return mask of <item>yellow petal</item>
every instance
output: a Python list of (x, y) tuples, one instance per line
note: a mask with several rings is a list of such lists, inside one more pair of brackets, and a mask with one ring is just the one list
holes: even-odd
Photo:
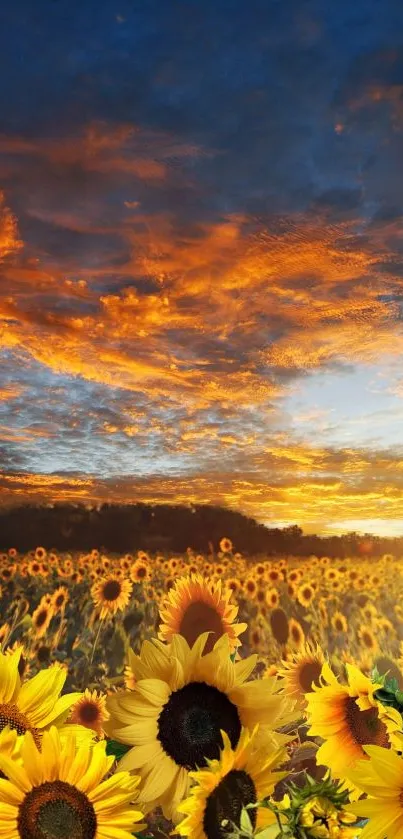
[(22, 712), (27, 715), (31, 723), (35, 727), (42, 727), (43, 718), (48, 716), (51, 712), (66, 680), (66, 672), (61, 667), (51, 667), (38, 673), (31, 679), (25, 682), (21, 687), (18, 698), (18, 705)]
[(161, 757), (156, 761), (151, 770), (145, 779), (143, 779), (143, 784), (141, 790), (141, 798), (145, 801), (151, 802), (161, 797), (174, 780), (179, 774), (180, 768), (175, 764), (173, 760), (164, 753), (162, 753)]
[(122, 757), (118, 764), (118, 771), (125, 770), (130, 771), (134, 769), (141, 769), (146, 763), (160, 760), (164, 753), (158, 741), (153, 743), (134, 747)]
[(21, 648), (8, 656), (0, 652), (0, 703), (8, 703), (14, 701), (18, 693), (20, 686), (20, 678), (18, 670), (18, 666), (22, 651)]

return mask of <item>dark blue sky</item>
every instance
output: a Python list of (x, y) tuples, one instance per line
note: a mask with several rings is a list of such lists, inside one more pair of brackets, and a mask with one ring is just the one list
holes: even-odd
[(401, 310), (403, 177), (403, 5), (400, 1), (306, 2), (297, 1), (105, 2), (49, 1), (4, 3), (0, 12), (0, 259), (0, 473), (0, 491), (5, 503), (30, 497), (185, 499), (228, 503), (267, 521), (295, 522), (320, 529), (373, 520), (384, 498), (381, 527), (393, 527), (403, 512), (402, 446), (403, 380), (399, 362), (403, 348)]

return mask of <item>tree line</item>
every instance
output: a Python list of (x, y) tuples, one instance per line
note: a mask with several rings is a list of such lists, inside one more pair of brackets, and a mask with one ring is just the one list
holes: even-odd
[(269, 528), (238, 512), (223, 507), (207, 505), (152, 505), (140, 503), (123, 505), (105, 503), (93, 508), (77, 504), (27, 505), (0, 510), (0, 550), (5, 551), (12, 547), (23, 553), (37, 546), (64, 551), (88, 551), (95, 548), (110, 552), (123, 553), (140, 550), (183, 553), (189, 547), (200, 553), (218, 552), (220, 539), (225, 536), (231, 539), (235, 550), (246, 556), (265, 554), (274, 556), (285, 554), (347, 557), (356, 554), (378, 556), (388, 552), (398, 555), (403, 554), (403, 538), (387, 539), (353, 532), (338, 536), (304, 535), (298, 524), (283, 528)]

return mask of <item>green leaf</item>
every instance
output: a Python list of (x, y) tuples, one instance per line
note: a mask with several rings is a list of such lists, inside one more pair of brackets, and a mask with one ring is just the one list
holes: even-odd
[(125, 744), (120, 743), (116, 741), (107, 739), (106, 755), (115, 755), (116, 760), (120, 760), (130, 749), (131, 747)]
[(386, 674), (380, 674), (377, 668), (378, 667), (374, 667), (371, 673), (371, 679), (372, 683), (378, 683), (382, 685), (383, 686), (386, 679)]
[(275, 823), (263, 829), (259, 832), (255, 834), (255, 839), (276, 839), (280, 834), (280, 830), (278, 825), (279, 824)]
[(252, 836), (253, 832), (253, 826), (251, 820), (247, 811), (244, 807), (242, 809), (240, 821), (240, 827), (242, 832)]

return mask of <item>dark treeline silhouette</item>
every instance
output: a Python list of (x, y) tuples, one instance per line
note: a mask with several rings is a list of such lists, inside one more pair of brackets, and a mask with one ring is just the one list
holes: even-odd
[(43, 506), (27, 505), (0, 510), (0, 551), (14, 547), (20, 552), (26, 552), (37, 546), (64, 551), (88, 551), (93, 548), (116, 553), (132, 552), (137, 550), (171, 552), (184, 552), (189, 547), (200, 553), (211, 553), (211, 545), (217, 553), (220, 540), (224, 536), (232, 539), (234, 550), (246, 556), (259, 554), (276, 555), (289, 554), (345, 557), (359, 554), (377, 556), (387, 552), (400, 556), (403, 552), (403, 537), (389, 539), (351, 533), (339, 536), (323, 537), (315, 535), (305, 535), (297, 524), (284, 528), (268, 528), (252, 519), (230, 509), (206, 505), (183, 506), (162, 504), (154, 505), (138, 503), (130, 505), (105, 504), (92, 508), (83, 505), (59, 504)]

